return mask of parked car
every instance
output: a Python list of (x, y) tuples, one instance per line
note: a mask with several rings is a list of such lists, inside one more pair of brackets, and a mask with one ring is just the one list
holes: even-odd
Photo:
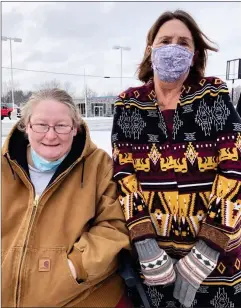
[(8, 117), (11, 121), (11, 114), (13, 110), (10, 106), (9, 108), (6, 104), (1, 104), (1, 121), (2, 119), (3, 121), (4, 117)]
[(21, 118), (21, 110), (18, 106), (16, 109), (17, 109), (17, 118)]

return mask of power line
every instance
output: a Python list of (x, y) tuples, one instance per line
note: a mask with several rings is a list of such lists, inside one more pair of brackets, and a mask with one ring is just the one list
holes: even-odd
[[(50, 71), (42, 70), (35, 70), (19, 68), (12, 68), (14, 70), (25, 71), (29, 72), (44, 73), (60, 75), (76, 76), (81, 77), (99, 78), (110, 79), (118, 79), (121, 77), (117, 76), (108, 76), (92, 75), (88, 75), (73, 73), (54, 72)], [(212, 74), (212, 76), (225, 76), (226, 78), (226, 74)], [(124, 76), (121, 78), (130, 79), (134, 79), (138, 80), (137, 78), (133, 77), (124, 77)], [(12, 69), (9, 67), (2, 66), (2, 69), (7, 69), (11, 70)]]
[[(121, 77), (111, 76), (104, 76), (92, 75), (88, 75), (72, 73), (68, 73), (56, 72), (41, 70), (35, 70), (19, 68), (12, 68), (14, 70), (26, 71), (30, 72), (43, 73), (53, 74), (62, 75), (76, 76), (81, 77), (101, 78), (109, 79), (112, 78), (117, 78), (119, 79)], [(134, 77), (123, 77), (121, 78), (132, 79), (137, 79)], [(11, 68), (2, 66), (3, 69), (11, 69)]]

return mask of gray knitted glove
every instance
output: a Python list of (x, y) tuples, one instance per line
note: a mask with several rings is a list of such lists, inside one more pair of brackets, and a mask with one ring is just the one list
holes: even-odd
[(190, 253), (180, 260), (179, 260), (175, 266), (176, 273), (177, 277), (175, 284), (173, 296), (182, 304), (186, 307), (191, 307), (192, 303), (195, 298), (196, 293), (200, 285), (211, 273), (215, 268), (217, 264), (219, 253), (206, 245), (206, 243), (200, 240), (192, 249)]
[(145, 278), (145, 284), (154, 286), (155, 285), (165, 285), (169, 284), (174, 283), (176, 277), (173, 265), (172, 260), (166, 253), (164, 250), (159, 247), (155, 239), (146, 239), (146, 240), (134, 243), (137, 250), (141, 267), (142, 272)]
[(173, 265), (173, 266), (180, 260), (177, 259), (171, 258)]

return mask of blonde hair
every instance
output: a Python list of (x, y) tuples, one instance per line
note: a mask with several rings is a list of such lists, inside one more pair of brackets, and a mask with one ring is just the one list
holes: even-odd
[(80, 130), (81, 121), (81, 117), (79, 111), (74, 103), (72, 97), (65, 91), (57, 88), (54, 88), (50, 89), (43, 89), (36, 92), (32, 94), (32, 95), (23, 107), (22, 106), (21, 113), (21, 117), (20, 121), (18, 125), (19, 130), (26, 132), (26, 127), (29, 122), (30, 118), (32, 114), (33, 107), (35, 104), (47, 99), (51, 99), (57, 101), (66, 105), (70, 108), (71, 114), (73, 121), (75, 127), (79, 130)]

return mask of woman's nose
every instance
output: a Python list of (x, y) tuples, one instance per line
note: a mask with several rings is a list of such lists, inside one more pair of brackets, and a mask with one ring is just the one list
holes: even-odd
[(45, 134), (45, 138), (50, 139), (55, 139), (57, 137), (57, 133), (55, 132), (54, 127), (49, 127), (49, 131)]

